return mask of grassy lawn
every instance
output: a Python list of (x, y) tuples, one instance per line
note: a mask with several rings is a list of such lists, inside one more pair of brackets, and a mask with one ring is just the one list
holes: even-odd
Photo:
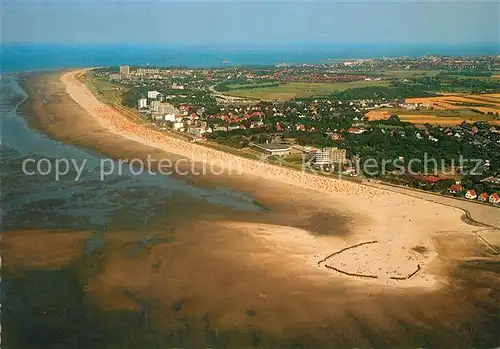
[(258, 88), (252, 89), (233, 90), (225, 94), (233, 96), (257, 99), (270, 100), (287, 100), (293, 98), (320, 96), (339, 91), (354, 88), (372, 86), (384, 86), (388, 85), (388, 81), (356, 81), (354, 82), (320, 83), (292, 83), (282, 84), (276, 87)]
[(98, 97), (104, 102), (111, 104), (119, 103), (121, 101), (121, 97), (123, 90), (120, 86), (112, 83), (103, 79), (97, 78), (92, 77), (86, 74), (83, 79), (83, 80), (92, 93)]
[(136, 110), (126, 107), (121, 104), (123, 92), (127, 89), (122, 86), (118, 85), (101, 78), (97, 78), (86, 74), (82, 79), (82, 80), (92, 93), (97, 98), (102, 102), (110, 106), (132, 121), (139, 123), (147, 123), (139, 115)]

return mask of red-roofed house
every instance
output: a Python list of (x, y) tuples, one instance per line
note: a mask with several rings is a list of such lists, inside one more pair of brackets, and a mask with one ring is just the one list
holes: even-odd
[(484, 192), (479, 195), (478, 200), (483, 202), (487, 202), (489, 198), (489, 195), (485, 192)]
[(367, 130), (356, 127), (352, 127), (348, 129), (348, 132), (352, 134), (361, 134), (365, 132)]
[(489, 198), (489, 202), (493, 204), (500, 204), (500, 195), (498, 193), (495, 193), (491, 194)]
[(331, 136), (332, 140), (336, 141), (340, 141), (345, 139), (344, 138), (341, 134), (337, 133), (332, 133)]
[(451, 185), (448, 189), (450, 193), (454, 193), (455, 194), (460, 192), (463, 191), (464, 187), (459, 184), (453, 184), (455, 185)]
[(434, 184), (441, 180), (441, 178), (434, 176), (427, 176), (429, 177), (424, 177), (424, 180), (427, 182)]
[(465, 195), (465, 196), (467, 199), (471, 199), (472, 200), (477, 198), (477, 193), (473, 188), (472, 190), (468, 190)]

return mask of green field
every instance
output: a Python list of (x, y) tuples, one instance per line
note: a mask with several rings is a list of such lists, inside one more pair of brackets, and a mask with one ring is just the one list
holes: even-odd
[(122, 94), (124, 90), (121, 86), (112, 83), (102, 78), (93, 77), (86, 73), (82, 80), (95, 96), (102, 100), (104, 102), (108, 104), (113, 104), (120, 103)]
[(145, 123), (145, 121), (139, 116), (135, 110), (122, 105), (122, 95), (128, 88), (112, 83), (105, 79), (93, 76), (87, 73), (80, 79), (87, 86), (94, 96), (102, 102), (110, 106), (133, 122)]
[(305, 98), (315, 96), (323, 96), (338, 91), (346, 90), (351, 88), (355, 88), (373, 86), (386, 86), (390, 83), (386, 81), (356, 81), (354, 82), (319, 83), (292, 83), (282, 84), (276, 87), (271, 87), (235, 90), (225, 93), (232, 96), (266, 100), (288, 100), (294, 98)]

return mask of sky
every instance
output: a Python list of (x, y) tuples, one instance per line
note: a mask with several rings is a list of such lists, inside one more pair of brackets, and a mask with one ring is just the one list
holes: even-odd
[(327, 44), (377, 44), (381, 43), (426, 44), (500, 43), (500, 2), (461, 2), (444, 0), (419, 2), (407, 0), (388, 1), (366, 0), (353, 2), (299, 1), (260, 2), (254, 1), (193, 1), (183, 2), (161, 1), (89, 1), (65, 0), (61, 1), (41, 0), (3, 0), (2, 19), (2, 39), (4, 43), (13, 43), (136, 44), (140, 43), (151, 44), (260, 45)]

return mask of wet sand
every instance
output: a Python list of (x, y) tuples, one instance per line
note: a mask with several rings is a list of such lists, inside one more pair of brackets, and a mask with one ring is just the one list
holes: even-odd
[[(208, 187), (223, 186), (247, 193), (268, 209), (262, 212), (226, 212), (197, 218), (196, 208), (184, 214), (190, 218), (168, 229), (160, 211), (146, 229), (106, 231), (106, 245), (96, 256), (82, 257), (70, 266), (60, 263), (61, 270), (71, 269), (79, 280), (85, 280), (84, 298), (100, 311), (109, 315), (118, 312), (136, 314), (142, 326), (136, 335), (143, 339), (144, 323), (150, 332), (149, 340), (168, 346), (293, 347), (447, 346), (451, 347), (494, 346), (500, 343), (493, 329), (498, 325), (499, 260), (497, 254), (476, 234), (485, 229), (463, 223), (461, 210), (395, 193), (345, 182), (314, 178), (304, 174), (282, 177), (287, 169), (263, 168), (263, 174), (254, 171), (252, 163), (242, 176), (192, 176), (186, 181), (192, 185)], [(171, 139), (152, 144), (145, 130), (131, 136), (101, 121), (97, 112), (87, 112), (67, 94), (58, 74), (53, 73), (30, 79), (25, 85), (30, 95), (27, 106), (37, 113), (32, 125), (65, 142), (79, 145), (114, 158), (181, 157), (200, 151), (194, 158), (205, 156), (231, 156)], [(9, 250), (28, 243), (23, 232), (12, 231), (4, 241)], [(13, 253), (7, 266), (11, 275), (18, 275), (20, 266), (26, 266), (19, 254)], [(130, 250), (146, 237), (160, 239), (130, 256)], [(374, 275), (378, 278), (352, 277), (324, 267), (325, 263), (352, 274)], [(370, 240), (376, 243), (355, 248), (329, 258), (333, 253)], [(75, 243), (73, 251), (60, 253), (80, 257), (82, 246)], [(418, 266), (421, 271), (407, 280), (390, 279), (410, 274)], [(89, 272), (81, 265), (88, 265), (91, 259), (98, 267)], [(106, 110), (106, 118), (122, 117)], [(119, 125), (127, 120), (113, 119)], [(46, 259), (53, 259), (48, 251)]]

